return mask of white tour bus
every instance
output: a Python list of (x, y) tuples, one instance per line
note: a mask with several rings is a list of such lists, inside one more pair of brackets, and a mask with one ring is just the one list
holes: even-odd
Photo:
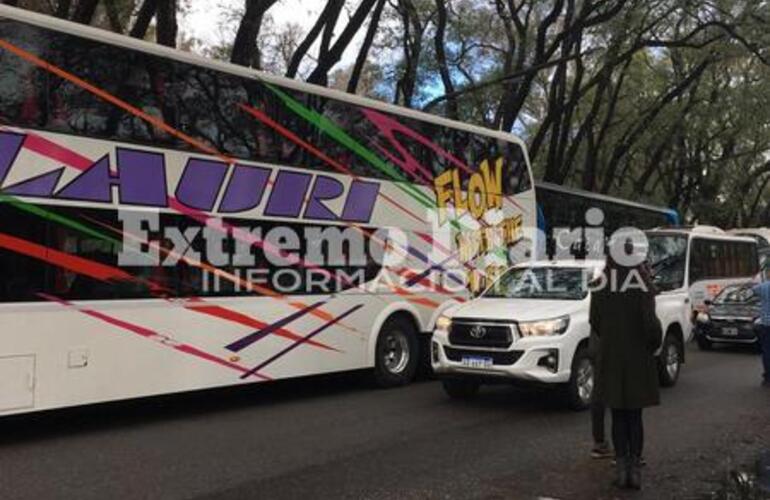
[(757, 241), (759, 253), (760, 267), (763, 270), (770, 268), (770, 228), (765, 227), (761, 228), (748, 228), (734, 229), (729, 231), (731, 234), (739, 236), (745, 236), (753, 238)]
[[(679, 303), (683, 314), (681, 322), (684, 327), (682, 342), (691, 340), (694, 315), (705, 309), (705, 301), (713, 299), (725, 286), (753, 279), (759, 271), (759, 262), (756, 241), (751, 238), (729, 235), (720, 229), (709, 226), (656, 229), (647, 232), (649, 242), (648, 259), (651, 266), (655, 282), (662, 294), (658, 297), (658, 307)], [(676, 353), (663, 353), (672, 355)]]
[(379, 384), (406, 384), (414, 375), (422, 333), (431, 332), (440, 311), (467, 298), (466, 287), (510, 265), (507, 251), (537, 219), (533, 181), (523, 142), (513, 136), (206, 59), (145, 42), (0, 5), (0, 387), (0, 415), (372, 367)]

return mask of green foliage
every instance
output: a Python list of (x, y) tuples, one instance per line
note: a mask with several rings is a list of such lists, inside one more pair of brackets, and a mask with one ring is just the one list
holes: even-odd
[[(482, 125), (513, 131), (529, 142), (532, 162), (537, 175), (549, 181), (675, 207), (690, 221), (726, 226), (770, 225), (770, 78), (770, 2), (742, 0), (386, 0), (372, 44), (361, 52), (361, 72), (342, 65), (333, 66), (325, 82), (343, 90), (352, 76), (360, 93)], [(296, 53), (300, 77), (309, 77), (315, 68), (329, 68), (329, 52), (320, 52), (318, 40), (298, 51), (313, 23), (276, 25), (269, 10), (286, 6), (280, 1), (252, 0), (265, 7), (258, 21), (251, 65), (284, 74)], [(197, 40), (181, 33), (181, 47), (226, 61), (231, 56), (236, 33), (247, 24), (243, 2), (217, 3), (224, 15), (219, 21), (219, 40)], [(128, 32), (137, 21), (141, 8), (157, 0), (100, 0), (90, 22), (113, 31)], [(370, 5), (360, 0), (347, 0), (335, 26), (319, 26), (332, 44), (348, 26), (363, 33), (371, 23), (367, 20), (350, 23), (359, 7)], [(92, 0), (19, 0), (19, 6), (62, 17), (74, 17), (79, 5)], [(192, 0), (177, 0), (178, 16), (183, 18), (192, 7)], [(308, 5), (306, 15), (321, 16), (322, 4)], [(360, 35), (348, 49), (360, 50)], [(155, 22), (143, 36), (154, 33)]]

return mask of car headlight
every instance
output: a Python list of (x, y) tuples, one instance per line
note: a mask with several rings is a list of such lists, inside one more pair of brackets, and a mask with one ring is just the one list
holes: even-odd
[(758, 317), (754, 319), (753, 324), (756, 326), (760, 326), (762, 323), (762, 318), (760, 317)]
[(531, 322), (522, 322), (518, 324), (518, 329), (522, 337), (559, 335), (564, 333), (568, 328), (570, 319), (569, 316), (563, 316), (558, 318)]
[(441, 330), (447, 331), (450, 329), (452, 321), (450, 320), (452, 319), (445, 315), (440, 315), (437, 320), (436, 323), (436, 329)]
[(707, 323), (710, 321), (710, 317), (708, 313), (702, 312), (698, 312), (696, 316), (696, 321), (699, 323)]

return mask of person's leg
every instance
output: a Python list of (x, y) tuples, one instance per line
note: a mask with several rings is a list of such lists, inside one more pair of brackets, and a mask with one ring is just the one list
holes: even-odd
[(643, 432), (642, 409), (628, 410), (629, 442), (629, 446), (630, 460), (628, 464), (628, 484), (631, 489), (641, 489), (641, 463), (640, 459), (643, 446)]
[(612, 409), (612, 436), (613, 444), (617, 458), (624, 458), (629, 456), (628, 423), (626, 410), (620, 409)]
[(591, 412), (593, 440), (595, 444), (601, 444), (606, 442), (605, 427), (605, 418), (606, 408), (602, 401), (592, 401), (590, 410)]
[(627, 415), (629, 430), (629, 455), (633, 458), (638, 459), (641, 457), (643, 449), (644, 436), (642, 416), (642, 409), (635, 409), (631, 410), (627, 410)]
[(758, 332), (760, 345), (762, 350), (763, 367), (764, 369), (763, 379), (766, 384), (770, 384), (770, 327), (766, 326), (761, 326)]
[(590, 408), (591, 414), (592, 432), (594, 443), (591, 453), (592, 458), (598, 459), (611, 458), (612, 452), (606, 439), (605, 426), (605, 420), (606, 408), (603, 402), (599, 400), (593, 400)]
[(612, 409), (612, 432), (613, 444), (616, 456), (616, 473), (614, 481), (615, 486), (622, 488), (626, 488), (629, 483), (629, 440), (627, 412), (621, 409)]

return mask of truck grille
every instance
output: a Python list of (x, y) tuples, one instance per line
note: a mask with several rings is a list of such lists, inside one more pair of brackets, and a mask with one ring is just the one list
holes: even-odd
[(479, 351), (463, 349), (459, 349), (445, 346), (444, 349), (447, 359), (454, 362), (460, 362), (463, 356), (488, 357), (491, 358), (494, 365), (505, 365), (509, 366), (515, 364), (521, 357), (524, 351), (508, 351), (504, 352), (486, 351)]
[(512, 344), (513, 340), (512, 330), (513, 326), (511, 322), (499, 322), (488, 320), (481, 321), (477, 320), (457, 318), (452, 321), (449, 334), (449, 340), (451, 344), (463, 346), (507, 348)]

